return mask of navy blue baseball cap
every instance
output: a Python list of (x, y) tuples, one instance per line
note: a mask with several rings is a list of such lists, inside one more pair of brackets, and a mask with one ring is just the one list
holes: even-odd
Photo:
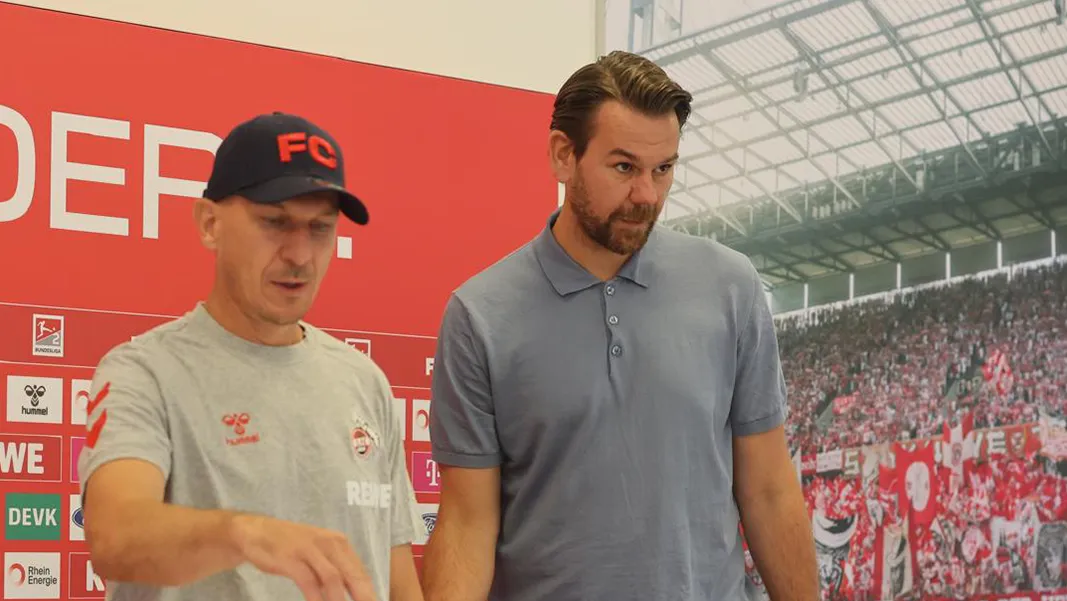
[(343, 155), (339, 143), (326, 131), (300, 116), (279, 112), (257, 116), (234, 127), (217, 149), (211, 174), (204, 193), (205, 198), (217, 201), (237, 194), (255, 203), (276, 204), (299, 195), (326, 191), (335, 192), (338, 196), (342, 213), (357, 224), (364, 225), (370, 220), (367, 208), (360, 198), (346, 188)]

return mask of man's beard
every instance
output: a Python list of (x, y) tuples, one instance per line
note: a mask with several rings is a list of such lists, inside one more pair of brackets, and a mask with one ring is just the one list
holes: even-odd
[[(627, 207), (621, 207), (610, 214), (606, 219), (602, 220), (594, 214), (584, 182), (579, 176), (572, 189), (571, 206), (584, 233), (593, 241), (604, 248), (621, 255), (629, 255), (641, 249), (647, 242), (659, 213), (659, 205), (634, 205)], [(621, 220), (640, 221), (646, 224), (639, 228), (629, 227), (615, 229), (615, 224)]]

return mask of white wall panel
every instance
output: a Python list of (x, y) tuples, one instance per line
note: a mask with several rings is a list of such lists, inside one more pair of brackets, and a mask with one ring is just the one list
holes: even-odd
[(580, 65), (593, 59), (596, 53), (596, 7), (600, 0), (305, 0), (297, 3), (286, 0), (27, 0), (14, 3), (211, 36), (328, 55), (353, 60), (555, 94), (565, 77)]

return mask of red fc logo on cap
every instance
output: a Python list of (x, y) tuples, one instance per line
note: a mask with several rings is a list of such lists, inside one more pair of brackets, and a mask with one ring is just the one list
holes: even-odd
[(279, 150), (279, 157), (281, 161), (287, 163), (292, 160), (293, 152), (308, 152), (315, 161), (331, 169), (335, 169), (337, 165), (337, 157), (333, 146), (325, 139), (316, 135), (309, 136), (304, 132), (291, 132), (293, 133), (280, 134), (277, 138)]

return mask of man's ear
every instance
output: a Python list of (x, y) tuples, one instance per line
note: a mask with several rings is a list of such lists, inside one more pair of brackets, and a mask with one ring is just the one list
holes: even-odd
[(549, 152), (551, 168), (558, 182), (566, 184), (572, 179), (577, 168), (577, 160), (574, 150), (574, 145), (566, 134), (558, 130), (551, 130), (549, 137)]
[(197, 228), (197, 232), (202, 244), (207, 248), (211, 250), (215, 250), (217, 246), (219, 223), (219, 213), (221, 206), (214, 201), (204, 198), (199, 198), (194, 201), (193, 209), (194, 219)]

